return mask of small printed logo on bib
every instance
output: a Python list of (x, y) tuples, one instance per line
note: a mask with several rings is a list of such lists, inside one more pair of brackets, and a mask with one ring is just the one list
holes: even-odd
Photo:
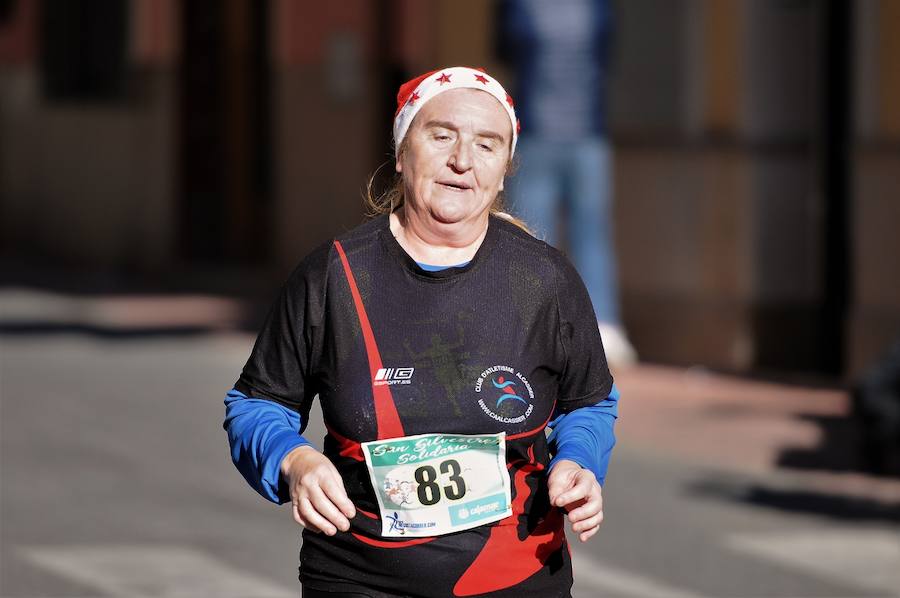
[(475, 392), (480, 394), (478, 402), (479, 406), (486, 415), (504, 424), (515, 424), (523, 422), (530, 416), (534, 409), (534, 391), (525, 376), (510, 366), (502, 365), (495, 365), (484, 370), (480, 375), (475, 384)]
[(391, 522), (387, 532), (384, 534), (388, 536), (406, 535), (410, 530), (429, 530), (436, 527), (437, 523), (433, 521), (417, 522), (409, 522), (404, 520), (402, 512), (395, 511), (386, 515), (386, 519)]

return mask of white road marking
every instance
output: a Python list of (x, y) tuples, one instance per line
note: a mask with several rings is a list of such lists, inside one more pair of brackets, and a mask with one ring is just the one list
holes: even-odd
[(300, 591), (299, 585), (293, 590), (271, 583), (263, 578), (237, 570), (232, 566), (218, 561), (203, 552), (181, 546), (64, 546), (22, 548), (21, 552), (30, 562), (52, 572), (117, 598), (194, 598), (209, 597), (238, 598), (298, 598)]
[(667, 585), (655, 580), (618, 568), (577, 553), (573, 550), (572, 556), (575, 582), (573, 588), (573, 598), (594, 598), (599, 595), (608, 598), (703, 598), (699, 594)]
[(900, 534), (878, 530), (830, 530), (787, 533), (745, 533), (731, 535), (726, 542), (730, 548), (801, 570), (823, 580), (874, 592), (887, 592), (887, 596), (900, 596)]

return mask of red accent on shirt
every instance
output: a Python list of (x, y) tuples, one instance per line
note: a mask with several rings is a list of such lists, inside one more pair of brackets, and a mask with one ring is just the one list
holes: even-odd
[(340, 242), (335, 240), (334, 245), (338, 251), (351, 292), (362, 331), (369, 364), (377, 426), (377, 439), (383, 439), (401, 437), (405, 435), (390, 389), (389, 385), (375, 386), (374, 381), (376, 374), (383, 365), (375, 338), (358, 288), (346, 255)]
[(508, 434), (506, 437), (506, 441), (510, 440), (529, 436), (533, 435), (539, 432), (543, 432), (552, 417), (553, 412), (555, 408), (555, 400), (550, 410), (551, 415), (540, 425), (537, 427), (527, 431), (514, 434)]
[(361, 462), (365, 460), (362, 451), (360, 443), (356, 441), (347, 438), (337, 433), (330, 427), (326, 425), (327, 433), (332, 436), (339, 445), (339, 455), (345, 457), (351, 458)]
[(371, 546), (382, 548), (387, 548), (391, 549), (396, 548), (403, 548), (431, 542), (436, 538), (433, 537), (417, 538), (404, 541), (400, 541), (392, 542), (379, 540), (361, 535), (355, 532), (351, 532), (354, 537), (360, 541)]
[(512, 505), (513, 514), (491, 529), (491, 534), (479, 554), (455, 584), (453, 591), (455, 596), (469, 596), (491, 592), (510, 587), (523, 581), (541, 569), (549, 557), (563, 545), (565, 539), (562, 516), (560, 509), (552, 508), (548, 514), (524, 540), (519, 539), (519, 515), (524, 513), (526, 500), (532, 493), (524, 479), (530, 473), (543, 470), (544, 466), (534, 460), (533, 448), (529, 448), (529, 461), (515, 472), (514, 480), (516, 495)]

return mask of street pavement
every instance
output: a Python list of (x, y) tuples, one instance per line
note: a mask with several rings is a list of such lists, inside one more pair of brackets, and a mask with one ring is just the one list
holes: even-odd
[[(4, 597), (298, 597), (297, 568), (299, 533), (287, 508), (269, 504), (254, 493), (231, 465), (222, 420), (222, 396), (232, 385), (252, 345), (253, 335), (229, 330), (228, 322), (240, 309), (219, 298), (76, 299), (24, 291), (0, 290), (0, 595)], [(614, 373), (622, 393), (617, 445), (604, 491), (606, 520), (599, 535), (585, 545), (572, 541), (577, 597), (845, 597), (900, 596), (900, 480), (860, 474), (855, 466), (855, 432), (847, 424), (848, 398), (840, 391), (749, 380), (703, 370), (643, 365)], [(307, 435), (319, 439), (324, 431), (317, 411)], [(177, 325), (167, 326), (169, 312)]]

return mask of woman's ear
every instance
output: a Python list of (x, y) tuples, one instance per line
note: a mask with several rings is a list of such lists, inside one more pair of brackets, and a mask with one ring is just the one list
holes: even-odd
[(395, 171), (398, 173), (402, 173), (403, 169), (403, 162), (406, 152), (408, 145), (408, 136), (403, 139), (397, 152), (396, 151), (395, 166)]

